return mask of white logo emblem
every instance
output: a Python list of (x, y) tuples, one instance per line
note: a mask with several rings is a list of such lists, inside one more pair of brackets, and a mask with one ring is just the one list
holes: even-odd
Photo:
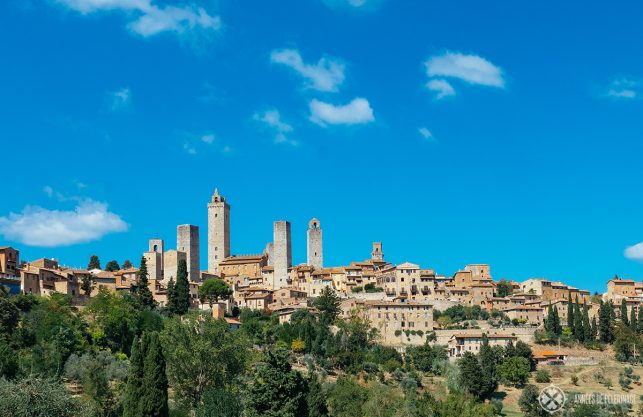
[(564, 392), (558, 387), (552, 384), (550, 386), (543, 388), (540, 392), (538, 399), (541, 406), (544, 410), (550, 413), (553, 413), (561, 410), (566, 401), (566, 397)]

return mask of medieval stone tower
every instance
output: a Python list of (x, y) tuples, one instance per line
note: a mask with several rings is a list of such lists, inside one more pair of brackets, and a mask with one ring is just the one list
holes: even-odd
[(215, 188), (214, 194), (212, 195), (211, 202), (208, 203), (208, 272), (217, 272), (219, 263), (230, 256), (230, 207), (225, 198), (218, 193), (218, 189)]
[(372, 261), (373, 260), (382, 261), (384, 257), (384, 255), (382, 251), (382, 243), (380, 242), (373, 242), (373, 248), (371, 256)]
[(274, 221), (274, 227), (273, 242), (274, 246), (273, 250), (274, 258), (273, 264), (274, 268), (274, 289), (281, 288), (287, 286), (288, 270), (292, 265), (291, 238), (291, 224), (287, 221)]
[(177, 251), (184, 252), (186, 256), (188, 275), (188, 279), (192, 281), (200, 281), (201, 277), (200, 270), (200, 249), (199, 230), (198, 226), (187, 224), (177, 226)]
[(309, 223), (309, 227), (307, 231), (307, 264), (312, 265), (315, 269), (319, 269), (323, 268), (323, 257), (322, 234), (322, 230), (320, 226), (320, 222), (314, 217)]

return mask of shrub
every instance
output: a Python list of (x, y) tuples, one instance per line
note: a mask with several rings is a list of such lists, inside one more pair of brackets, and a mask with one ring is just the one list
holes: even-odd
[(577, 384), (578, 386), (578, 376), (576, 375), (572, 375), (571, 378), (571, 383), (576, 386)]
[(354, 293), (361, 293), (363, 291), (363, 287), (359, 286), (361, 287), (353, 287), (351, 291)]
[(538, 370), (535, 374), (535, 381), (539, 383), (549, 383), (551, 379), (550, 380), (550, 375), (548, 371), (546, 370)]

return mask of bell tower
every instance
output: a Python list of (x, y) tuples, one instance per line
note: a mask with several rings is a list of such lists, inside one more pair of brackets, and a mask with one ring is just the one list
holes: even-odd
[(215, 188), (214, 193), (211, 198), (211, 202), (208, 203), (208, 272), (218, 272), (218, 266), (221, 261), (230, 256), (230, 206), (222, 195), (219, 194), (218, 189)]

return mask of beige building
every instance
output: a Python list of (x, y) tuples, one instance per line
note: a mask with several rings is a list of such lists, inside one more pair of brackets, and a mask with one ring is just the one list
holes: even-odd
[(179, 261), (183, 260), (187, 262), (187, 256), (185, 252), (174, 250), (169, 250), (164, 253), (163, 260), (163, 283), (167, 285), (171, 278), (175, 283), (177, 279), (177, 274)]
[[(452, 336), (448, 343), (448, 349), (449, 357), (456, 358), (463, 356), (465, 352), (470, 352), (476, 354), (478, 354), (482, 345), (483, 333), (459, 333)], [(490, 346), (507, 346), (510, 342), (513, 343), (517, 340), (516, 336), (501, 334), (487, 334), (488, 342)]]
[(9, 246), (0, 247), (0, 277), (14, 278), (20, 276), (19, 265), (19, 251)]
[(246, 255), (229, 257), (224, 260), (219, 262), (218, 267), (220, 276), (225, 279), (231, 279), (234, 277), (239, 277), (260, 278), (262, 275), (262, 269), (267, 266), (268, 257), (265, 253), (260, 255)]
[(634, 280), (628, 279), (610, 279), (607, 284), (607, 291), (606, 298), (609, 300), (619, 300), (624, 297), (635, 297), (639, 295), (637, 291), (636, 284), (637, 284)]
[(508, 318), (512, 320), (516, 319), (520, 322), (536, 326), (539, 326), (543, 324), (543, 308), (539, 306), (522, 305), (518, 306), (514, 306), (506, 308), (502, 310), (507, 316)]
[(365, 315), (368, 319), (372, 327), (378, 330), (381, 337), (381, 343), (388, 345), (396, 345), (402, 343), (407, 337), (406, 332), (423, 335), (433, 330), (433, 307), (430, 303), (422, 302), (407, 301), (404, 299), (396, 299), (389, 301), (363, 301), (358, 307), (358, 312)]

